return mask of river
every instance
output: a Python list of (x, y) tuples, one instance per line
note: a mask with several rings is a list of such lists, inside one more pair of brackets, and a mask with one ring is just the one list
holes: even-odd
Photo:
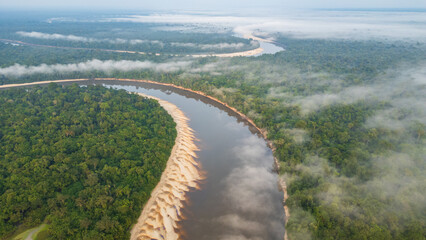
[(189, 119), (189, 126), (195, 131), (196, 143), (199, 148), (197, 160), (201, 163), (201, 169), (205, 174), (205, 178), (200, 185), (200, 189), (194, 189), (187, 194), (187, 201), (182, 211), (184, 219), (178, 222), (178, 232), (183, 240), (251, 240), (264, 239), (271, 240), (284, 238), (285, 213), (283, 207), (283, 194), (280, 190), (277, 173), (274, 169), (274, 161), (272, 152), (259, 132), (238, 114), (218, 103), (206, 97), (180, 89), (148, 83), (121, 81), (98, 81), (81, 81), (76, 83), (81, 85), (98, 84), (119, 89), (146, 94), (168, 101), (180, 108)]
[(141, 83), (105, 81), (104, 86), (147, 94), (171, 102), (180, 108), (190, 120), (189, 125), (195, 132), (199, 147), (198, 158), (207, 177), (201, 184), (201, 189), (189, 192), (188, 200), (183, 212), (186, 219), (178, 223), (182, 239), (194, 240), (221, 239), (283, 239), (284, 233), (284, 212), (282, 203), (283, 195), (278, 186), (278, 177), (274, 169), (274, 162), (272, 154), (265, 141), (260, 135), (236, 114), (217, 103), (193, 93), (167, 87)]

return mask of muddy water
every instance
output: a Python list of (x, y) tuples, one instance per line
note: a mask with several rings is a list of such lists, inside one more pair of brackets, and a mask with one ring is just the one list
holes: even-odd
[[(198, 140), (196, 143), (199, 148), (198, 159), (207, 178), (201, 183), (201, 189), (189, 192), (187, 196), (188, 200), (184, 207), (183, 212), (185, 219), (178, 223), (179, 233), (183, 239), (192, 240), (204, 240), (231, 239), (235, 240), (254, 239), (283, 239), (284, 233), (284, 213), (282, 204), (283, 194), (279, 189), (271, 150), (267, 147), (266, 143), (256, 131), (234, 113), (228, 109), (204, 97), (182, 90), (145, 83), (114, 81), (96, 81), (96, 84), (147, 94), (171, 102), (181, 109), (190, 120), (189, 125), (195, 131), (195, 135)], [(94, 84), (94, 82), (80, 82), (81, 85)]]

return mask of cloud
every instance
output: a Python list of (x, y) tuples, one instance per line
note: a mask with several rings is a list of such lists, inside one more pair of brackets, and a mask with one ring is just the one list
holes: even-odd
[[(129, 44), (134, 45), (147, 43), (161, 45), (163, 48), (164, 44), (162, 41), (154, 40), (130, 39), (114, 38), (116, 39), (101, 39), (97, 38), (85, 37), (73, 35), (65, 35), (56, 33), (52, 34), (39, 32), (28, 32), (18, 31), (17, 34), (24, 37), (51, 40), (60, 40), (69, 41), (90, 43), (99, 42), (104, 42), (114, 44)], [(227, 49), (241, 49), (247, 45), (243, 43), (228, 43), (206, 44), (189, 43), (179, 42), (173, 42), (169, 44), (175, 47), (179, 47), (198, 48), (202, 50)], [(256, 42), (251, 42), (252, 47), (256, 45)]]
[(218, 58), (213, 62), (209, 62), (205, 64), (203, 64), (189, 70), (192, 73), (208, 73), (212, 75), (220, 75), (228, 73), (230, 73), (244, 69), (242, 66), (233, 64), (229, 58)]
[(378, 79), (378, 83), (372, 85), (374, 92), (374, 98), (379, 100), (388, 102), (391, 106), (378, 112), (367, 120), (366, 125), (368, 127), (382, 128), (394, 130), (407, 130), (416, 122), (426, 125), (426, 68), (423, 63), (418, 66), (403, 66), (399, 68), (390, 70), (383, 76)]
[(294, 97), (293, 104), (300, 105), (301, 107), (301, 113), (305, 115), (312, 112), (317, 110), (323, 107), (338, 103), (341, 104), (350, 104), (355, 102), (375, 95), (375, 89), (371, 87), (357, 86), (353, 87), (348, 87), (337, 93), (331, 94), (317, 94), (305, 97)]
[(245, 235), (225, 235), (218, 238), (221, 240), (261, 240), (264, 238), (256, 237), (252, 238), (244, 236)]
[(240, 231), (255, 235), (260, 235), (264, 234), (266, 230), (265, 226), (255, 221), (250, 221), (245, 219), (241, 217), (236, 214), (231, 214), (223, 216), (222, 216), (216, 219), (219, 222), (224, 225), (234, 229), (238, 231)]
[[(233, 170), (229, 177), (227, 179), (228, 182), (232, 182), (233, 184), (229, 184), (226, 190), (226, 197), (234, 207), (242, 211), (260, 214), (272, 214), (273, 210), (270, 206), (272, 206), (275, 199), (273, 199), (267, 194), (265, 192), (276, 190), (276, 183), (277, 177), (270, 173), (269, 169), (254, 167), (244, 167), (239, 169)], [(252, 150), (253, 153), (256, 150)], [(254, 191), (253, 188), (257, 188)]]
[(213, 26), (203, 26), (202, 28), (198, 26), (180, 25), (173, 25), (171, 26), (168, 25), (164, 26), (160, 26), (151, 28), (152, 30), (159, 31), (175, 31), (189, 33), (204, 33), (209, 34), (213, 33), (216, 34), (221, 33), (223, 34), (232, 32), (233, 28), (225, 26), (221, 27)]
[(94, 42), (105, 42), (113, 44), (130, 44), (134, 45), (138, 44), (149, 43), (162, 45), (164, 44), (160, 41), (154, 40), (128, 39), (114, 38), (116, 39), (102, 39), (86, 37), (71, 35), (65, 35), (56, 33), (52, 34), (39, 32), (28, 32), (18, 31), (17, 34), (21, 36), (26, 37), (41, 39), (54, 40), (61, 40), (79, 42), (93, 43)]
[[(282, 238), (284, 230), (283, 216), (284, 214), (283, 206), (281, 205), (282, 195), (278, 190), (277, 182), (278, 178), (276, 174), (271, 170), (273, 162), (271, 153), (265, 145), (264, 141), (255, 136), (252, 136), (243, 140), (240, 145), (236, 146), (232, 151), (242, 167), (233, 169), (229, 175), (223, 180), (224, 186), (223, 197), (233, 211), (225, 215), (218, 217), (215, 221), (222, 224), (224, 235), (221, 239), (253, 239), (265, 239), (263, 238), (275, 239)], [(270, 162), (265, 160), (270, 158)], [(276, 214), (281, 212), (283, 215)], [(245, 237), (250, 236), (250, 238)]]
[(218, 49), (240, 49), (244, 47), (246, 45), (243, 43), (228, 43), (208, 44), (202, 44), (188, 43), (184, 43), (175, 42), (171, 43), (172, 46), (183, 47), (199, 48), (203, 50)]
[[(384, 224), (389, 224), (389, 218), (393, 216), (405, 222), (423, 219), (422, 213), (426, 210), (426, 182), (425, 139), (417, 135), (426, 130), (426, 68), (424, 62), (417, 65), (405, 65), (392, 69), (373, 79), (362, 87), (339, 85), (337, 80), (336, 86), (322, 90), (334, 93), (316, 94), (309, 96), (298, 96), (282, 94), (278, 91), (270, 91), (276, 97), (284, 99), (291, 104), (299, 105), (306, 114), (332, 104), (350, 104), (358, 101), (373, 102), (379, 102), (383, 109), (375, 112), (366, 121), (363, 127), (380, 129), (380, 132), (388, 132), (378, 141), (390, 144), (392, 150), (381, 150), (371, 154), (367, 165), (362, 166), (361, 171), (367, 170), (372, 174), (369, 180), (363, 181), (355, 177), (346, 177), (327, 160), (316, 156), (305, 156), (302, 164), (293, 169), (300, 174), (284, 174), (284, 179), (290, 186), (302, 176), (321, 177), (321, 186), (317, 188), (320, 192), (315, 196), (323, 207), (332, 211), (336, 211), (352, 219), (364, 218), (367, 204), (362, 204), (363, 209), (353, 203), (359, 201), (377, 203), (377, 207), (368, 210), (375, 218), (377, 223)], [(289, 228), (294, 231), (315, 221), (311, 214), (298, 208), (290, 210), (292, 214)], [(284, 131), (293, 135), (299, 131), (285, 129)], [(327, 79), (323, 79), (321, 84), (327, 85)], [(337, 79), (329, 78), (330, 83)], [(359, 151), (355, 147), (352, 151)]]
[[(364, 201), (380, 201), (380, 207), (374, 209), (376, 221), (383, 223), (385, 217), (394, 214), (402, 219), (407, 219), (412, 215), (419, 220), (426, 208), (425, 204), (426, 198), (426, 178), (424, 173), (426, 169), (426, 163), (423, 156), (426, 154), (422, 144), (406, 148), (402, 145), (401, 152), (387, 151), (371, 159), (372, 164), (370, 167), (375, 173), (371, 179), (365, 182), (358, 179), (340, 176), (335, 168), (329, 164), (327, 160), (316, 156), (306, 156), (305, 162), (296, 166), (295, 170), (306, 176), (321, 177), (323, 185), (319, 188), (322, 190), (317, 196), (322, 205), (337, 210), (346, 216), (353, 218), (363, 215), (364, 210), (353, 204), (354, 199), (361, 199)], [(313, 221), (312, 216), (296, 212), (292, 209), (292, 218), (296, 217), (298, 222), (307, 221)], [(286, 174), (284, 177), (286, 182), (290, 184), (300, 178), (294, 175), (291, 176)]]
[[(335, 104), (351, 104), (360, 101), (381, 101), (389, 103), (391, 107), (382, 110), (378, 112), (367, 121), (367, 126), (372, 127), (380, 126), (395, 130), (405, 126), (407, 122), (417, 121), (426, 124), (426, 106), (424, 103), (426, 100), (426, 68), (423, 63), (416, 65), (402, 65), (394, 69), (390, 69), (383, 74), (374, 78), (368, 83), (358, 86), (346, 86), (342, 80), (326, 73), (312, 74), (301, 73), (294, 69), (290, 70), (285, 67), (280, 68), (275, 66), (266, 66), (262, 69), (257, 69), (256, 64), (242, 68), (246, 75), (247, 81), (256, 81), (256, 75), (260, 74), (264, 79), (260, 83), (285, 83), (286, 87), (274, 87), (268, 90), (268, 97), (282, 100), (283, 104), (300, 106), (301, 114), (306, 115), (325, 107)], [(298, 88), (300, 86), (302, 89), (309, 85), (309, 91), (296, 94), (288, 89)]]
[[(298, 11), (294, 13), (283, 13), (282, 15), (260, 16), (231, 16), (200, 14), (157, 14), (141, 16), (137, 15), (133, 15), (119, 18), (107, 18), (100, 21), (153, 23), (164, 24), (179, 24), (185, 26), (180, 29), (192, 29), (197, 28), (201, 31), (214, 28), (218, 30), (225, 28), (232, 28), (234, 33), (242, 35), (254, 33), (261, 35), (279, 33), (284, 34), (298, 38), (324, 38), (347, 39), (369, 39), (373, 38), (386, 39), (419, 41), (424, 42), (426, 38), (426, 29), (422, 27), (426, 22), (425, 14), (412, 12), (408, 13), (400, 12), (354, 12), (346, 11), (342, 12), (332, 11)], [(180, 26), (173, 26), (174, 29)]]
[(199, 24), (218, 25), (233, 25), (250, 22), (251, 23), (255, 23), (256, 19), (247, 17), (225, 16), (213, 16), (204, 14), (198, 15), (200, 14), (189, 15), (191, 14), (154, 14), (150, 15), (131, 15), (126, 17), (116, 18), (110, 18), (104, 19), (101, 21), (119, 22), (154, 23), (163, 23), (186, 24), (194, 24), (201, 25)]
[[(426, 210), (426, 205), (424, 204), (426, 201), (426, 178), (424, 174), (426, 170), (426, 162), (421, 158), (414, 156), (413, 152), (406, 153), (405, 152), (390, 152), (382, 156), (377, 157), (374, 161), (374, 167), (377, 171), (378, 175), (360, 187), (362, 187), (364, 192), (372, 194), (378, 199), (389, 202), (390, 206), (383, 211), (390, 211), (402, 216), (406, 211), (416, 215), (420, 214)], [(421, 149), (410, 149), (410, 151), (415, 151), (419, 154), (426, 154), (426, 151)]]
[(148, 61), (130, 61), (126, 60), (116, 61), (111, 60), (103, 61), (96, 59), (84, 62), (71, 64), (59, 64), (49, 65), (43, 64), (36, 66), (25, 66), (18, 64), (4, 68), (0, 68), (0, 75), (15, 77), (19, 77), (24, 75), (39, 74), (67, 73), (74, 72), (102, 71), (106, 73), (110, 73), (114, 71), (125, 71), (123, 72), (138, 70), (144, 70), (148, 69), (160, 72), (171, 72), (180, 70), (188, 67), (193, 62), (187, 61), (181, 61), (160, 63), (156, 63)]
[(40, 39), (57, 40), (77, 41), (84, 42), (97, 42), (98, 40), (91, 38), (83, 37), (72, 35), (52, 34), (43, 33), (39, 32), (28, 32), (18, 31), (17, 34), (24, 37), (36, 38)]
[(301, 144), (305, 142), (309, 139), (308, 134), (308, 133), (306, 130), (297, 128), (292, 128), (294, 129), (286, 129), (285, 132), (292, 137), (296, 144)]
[[(406, 122), (418, 121), (426, 124), (426, 111), (425, 106), (426, 96), (425, 92), (426, 84), (426, 68), (423, 62), (417, 65), (404, 65), (391, 69), (362, 85), (348, 85), (342, 78), (345, 76), (337, 76), (326, 72), (312, 73), (305, 73), (290, 65), (266, 65), (261, 59), (248, 62), (243, 65), (238, 65), (228, 59), (218, 59), (206, 64), (189, 69), (189, 73), (209, 73), (213, 75), (228, 74), (234, 72), (241, 72), (244, 76), (244, 83), (263, 84), (267, 85), (272, 83), (274, 86), (270, 88), (267, 97), (281, 100), (282, 104), (299, 106), (303, 115), (309, 114), (322, 108), (336, 104), (351, 104), (361, 101), (384, 101), (391, 104), (392, 108), (382, 110), (368, 120), (367, 124), (369, 127), (382, 126), (392, 129), (399, 129), (406, 126)], [(213, 89), (216, 95), (224, 95), (227, 89)], [(297, 93), (292, 89), (301, 89)]]

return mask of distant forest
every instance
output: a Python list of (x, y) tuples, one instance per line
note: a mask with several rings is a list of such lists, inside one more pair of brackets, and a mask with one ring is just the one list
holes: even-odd
[(49, 228), (40, 234), (46, 239), (128, 239), (130, 235), (130, 227), (134, 224), (151, 192), (158, 182), (173, 147), (176, 134), (175, 124), (169, 114), (155, 101), (128, 92), (91, 86), (81, 87), (74, 85), (65, 88), (52, 83), (46, 87), (35, 87), (23, 89), (0, 90), (0, 179), (0, 239), (6, 239), (16, 231), (47, 223)]
[[(425, 175), (426, 169), (426, 130), (424, 114), (425, 89), (424, 82), (426, 47), (423, 43), (395, 41), (368, 41), (320, 39), (297, 39), (277, 34), (275, 42), (286, 49), (282, 52), (258, 57), (240, 57), (225, 59), (211, 57), (199, 59), (112, 53), (92, 51), (56, 49), (0, 44), (0, 67), (9, 67), (16, 63), (27, 65), (77, 63), (93, 59), (114, 60), (150, 61), (154, 63), (183, 60), (192, 62), (187, 68), (174, 71), (161, 71), (153, 69), (125, 71), (101, 71), (95, 70), (28, 74), (20, 76), (0, 75), (0, 84), (17, 83), (57, 79), (103, 77), (145, 79), (169, 83), (205, 92), (227, 103), (252, 118), (258, 126), (267, 130), (269, 138), (276, 147), (275, 155), (280, 161), (280, 175), (288, 184), (289, 199), (286, 203), (289, 207), (291, 216), (286, 228), (290, 239), (408, 239), (424, 240), (426, 235)], [(198, 34), (195, 41), (206, 42), (211, 35)]]
[[(29, 43), (62, 47), (121, 50), (145, 52), (150, 53), (180, 54), (209, 53), (224, 53), (250, 50), (259, 47), (259, 43), (236, 37), (231, 34), (230, 29), (222, 33), (205, 33), (178, 31), (182, 27), (176, 26), (159, 26), (155, 24), (145, 23), (131, 23), (109, 22), (103, 23), (99, 22), (65, 23), (68, 26), (64, 28), (64, 22), (53, 22), (49, 23), (45, 21), (35, 22), (25, 22), (23, 26), (21, 20), (15, 21), (7, 19), (4, 21), (0, 21), (0, 39), (10, 39), (17, 40)], [(174, 28), (178, 29), (175, 31), (165, 30)]]

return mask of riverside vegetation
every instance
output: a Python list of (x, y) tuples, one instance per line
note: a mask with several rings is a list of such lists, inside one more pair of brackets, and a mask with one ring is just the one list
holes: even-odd
[[(426, 235), (425, 192), (425, 149), (424, 96), (425, 87), (420, 76), (424, 75), (422, 64), (426, 59), (426, 47), (423, 43), (305, 39), (296, 39), (277, 34), (277, 43), (285, 47), (286, 51), (271, 55), (265, 55), (255, 58), (237, 58), (227, 59), (207, 58), (199, 59), (183, 58), (192, 64), (184, 69), (173, 71), (137, 70), (108, 72), (97, 70), (27, 74), (18, 76), (8, 75), (0, 76), (1, 84), (58, 79), (102, 77), (145, 79), (174, 84), (205, 92), (236, 108), (250, 117), (259, 126), (267, 130), (268, 136), (276, 148), (275, 155), (280, 161), (280, 175), (287, 181), (289, 197), (286, 203), (289, 207), (291, 216), (286, 228), (290, 239), (423, 239)], [(45, 49), (21, 45), (19, 54), (10, 54), (18, 51), (14, 46), (2, 45), (1, 67), (9, 67), (15, 63), (37, 65), (23, 56), (38, 56), (44, 63), (53, 63), (52, 53), (60, 53), (57, 63), (69, 64), (96, 58), (102, 60), (149, 60), (153, 62), (176, 61), (172, 56), (143, 56), (75, 50)]]
[(142, 209), (143, 204), (149, 199), (151, 190), (156, 186), (165, 167), (175, 140), (176, 135), (175, 122), (157, 102), (134, 94), (100, 87), (81, 87), (74, 85), (63, 88), (55, 84), (51, 84), (46, 87), (34, 87), (26, 89), (13, 89), (0, 91), (0, 140), (0, 219), (0, 235), (4, 240), (15, 231), (48, 222), (48, 229), (38, 235), (48, 239), (125, 239), (130, 237), (130, 228), (136, 221)]

